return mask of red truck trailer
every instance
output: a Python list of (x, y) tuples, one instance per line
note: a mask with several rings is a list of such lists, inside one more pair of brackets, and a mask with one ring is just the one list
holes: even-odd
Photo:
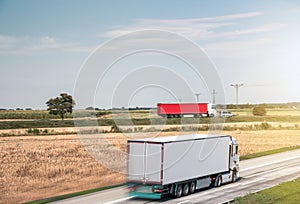
[(178, 118), (182, 117), (186, 115), (192, 115), (195, 117), (214, 117), (216, 114), (216, 110), (215, 105), (207, 103), (158, 103), (157, 106), (157, 114), (160, 116), (170, 118)]

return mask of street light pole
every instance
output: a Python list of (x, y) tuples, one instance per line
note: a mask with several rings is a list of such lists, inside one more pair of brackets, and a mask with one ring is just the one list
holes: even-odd
[(199, 95), (200, 97), (201, 93), (195, 93), (195, 94), (197, 101), (198, 103), (199, 101)]
[(234, 87), (236, 90), (236, 105), (238, 105), (238, 89), (244, 85), (245, 84), (231, 84), (230, 86)]
[(214, 88), (212, 93), (213, 99), (213, 104), (215, 104), (215, 96), (217, 93)]

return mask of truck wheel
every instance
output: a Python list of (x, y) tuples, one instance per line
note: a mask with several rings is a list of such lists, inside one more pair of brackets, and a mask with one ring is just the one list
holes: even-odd
[(182, 186), (183, 185), (178, 185), (177, 188), (175, 195), (175, 197), (179, 198), (180, 197), (182, 196), (182, 191), (183, 193)]
[(185, 185), (184, 183), (183, 191), (182, 195), (183, 193), (183, 196), (185, 196), (189, 194), (189, 186), (187, 182)]
[(215, 184), (214, 186), (216, 187), (220, 187), (222, 184), (222, 177), (223, 176), (219, 175), (216, 177)]
[(237, 181), (237, 172), (234, 170), (232, 174), (232, 181), (233, 183)]
[(191, 182), (190, 184), (189, 191), (191, 194), (195, 192), (195, 186), (196, 188), (195, 183), (196, 182)]

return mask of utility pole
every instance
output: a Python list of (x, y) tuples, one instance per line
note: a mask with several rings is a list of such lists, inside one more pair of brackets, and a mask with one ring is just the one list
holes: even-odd
[(197, 102), (199, 102), (199, 95), (200, 97), (201, 93), (195, 93), (196, 99), (197, 97)]
[(213, 102), (211, 103), (215, 104), (215, 96), (217, 93), (214, 88), (212, 92)]
[(238, 105), (238, 89), (244, 85), (245, 84), (231, 84), (230, 86), (234, 87), (236, 90), (236, 105)]

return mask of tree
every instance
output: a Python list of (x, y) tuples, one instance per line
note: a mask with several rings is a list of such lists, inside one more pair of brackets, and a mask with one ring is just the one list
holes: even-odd
[(266, 111), (264, 107), (262, 106), (257, 106), (253, 108), (252, 112), (254, 116), (265, 116), (266, 115)]
[(59, 97), (49, 99), (46, 103), (47, 104), (49, 113), (54, 115), (58, 115), (60, 116), (63, 121), (64, 119), (64, 115), (67, 113), (72, 113), (73, 108), (75, 104), (75, 102), (72, 98), (72, 96), (67, 94), (68, 93), (61, 93)]

